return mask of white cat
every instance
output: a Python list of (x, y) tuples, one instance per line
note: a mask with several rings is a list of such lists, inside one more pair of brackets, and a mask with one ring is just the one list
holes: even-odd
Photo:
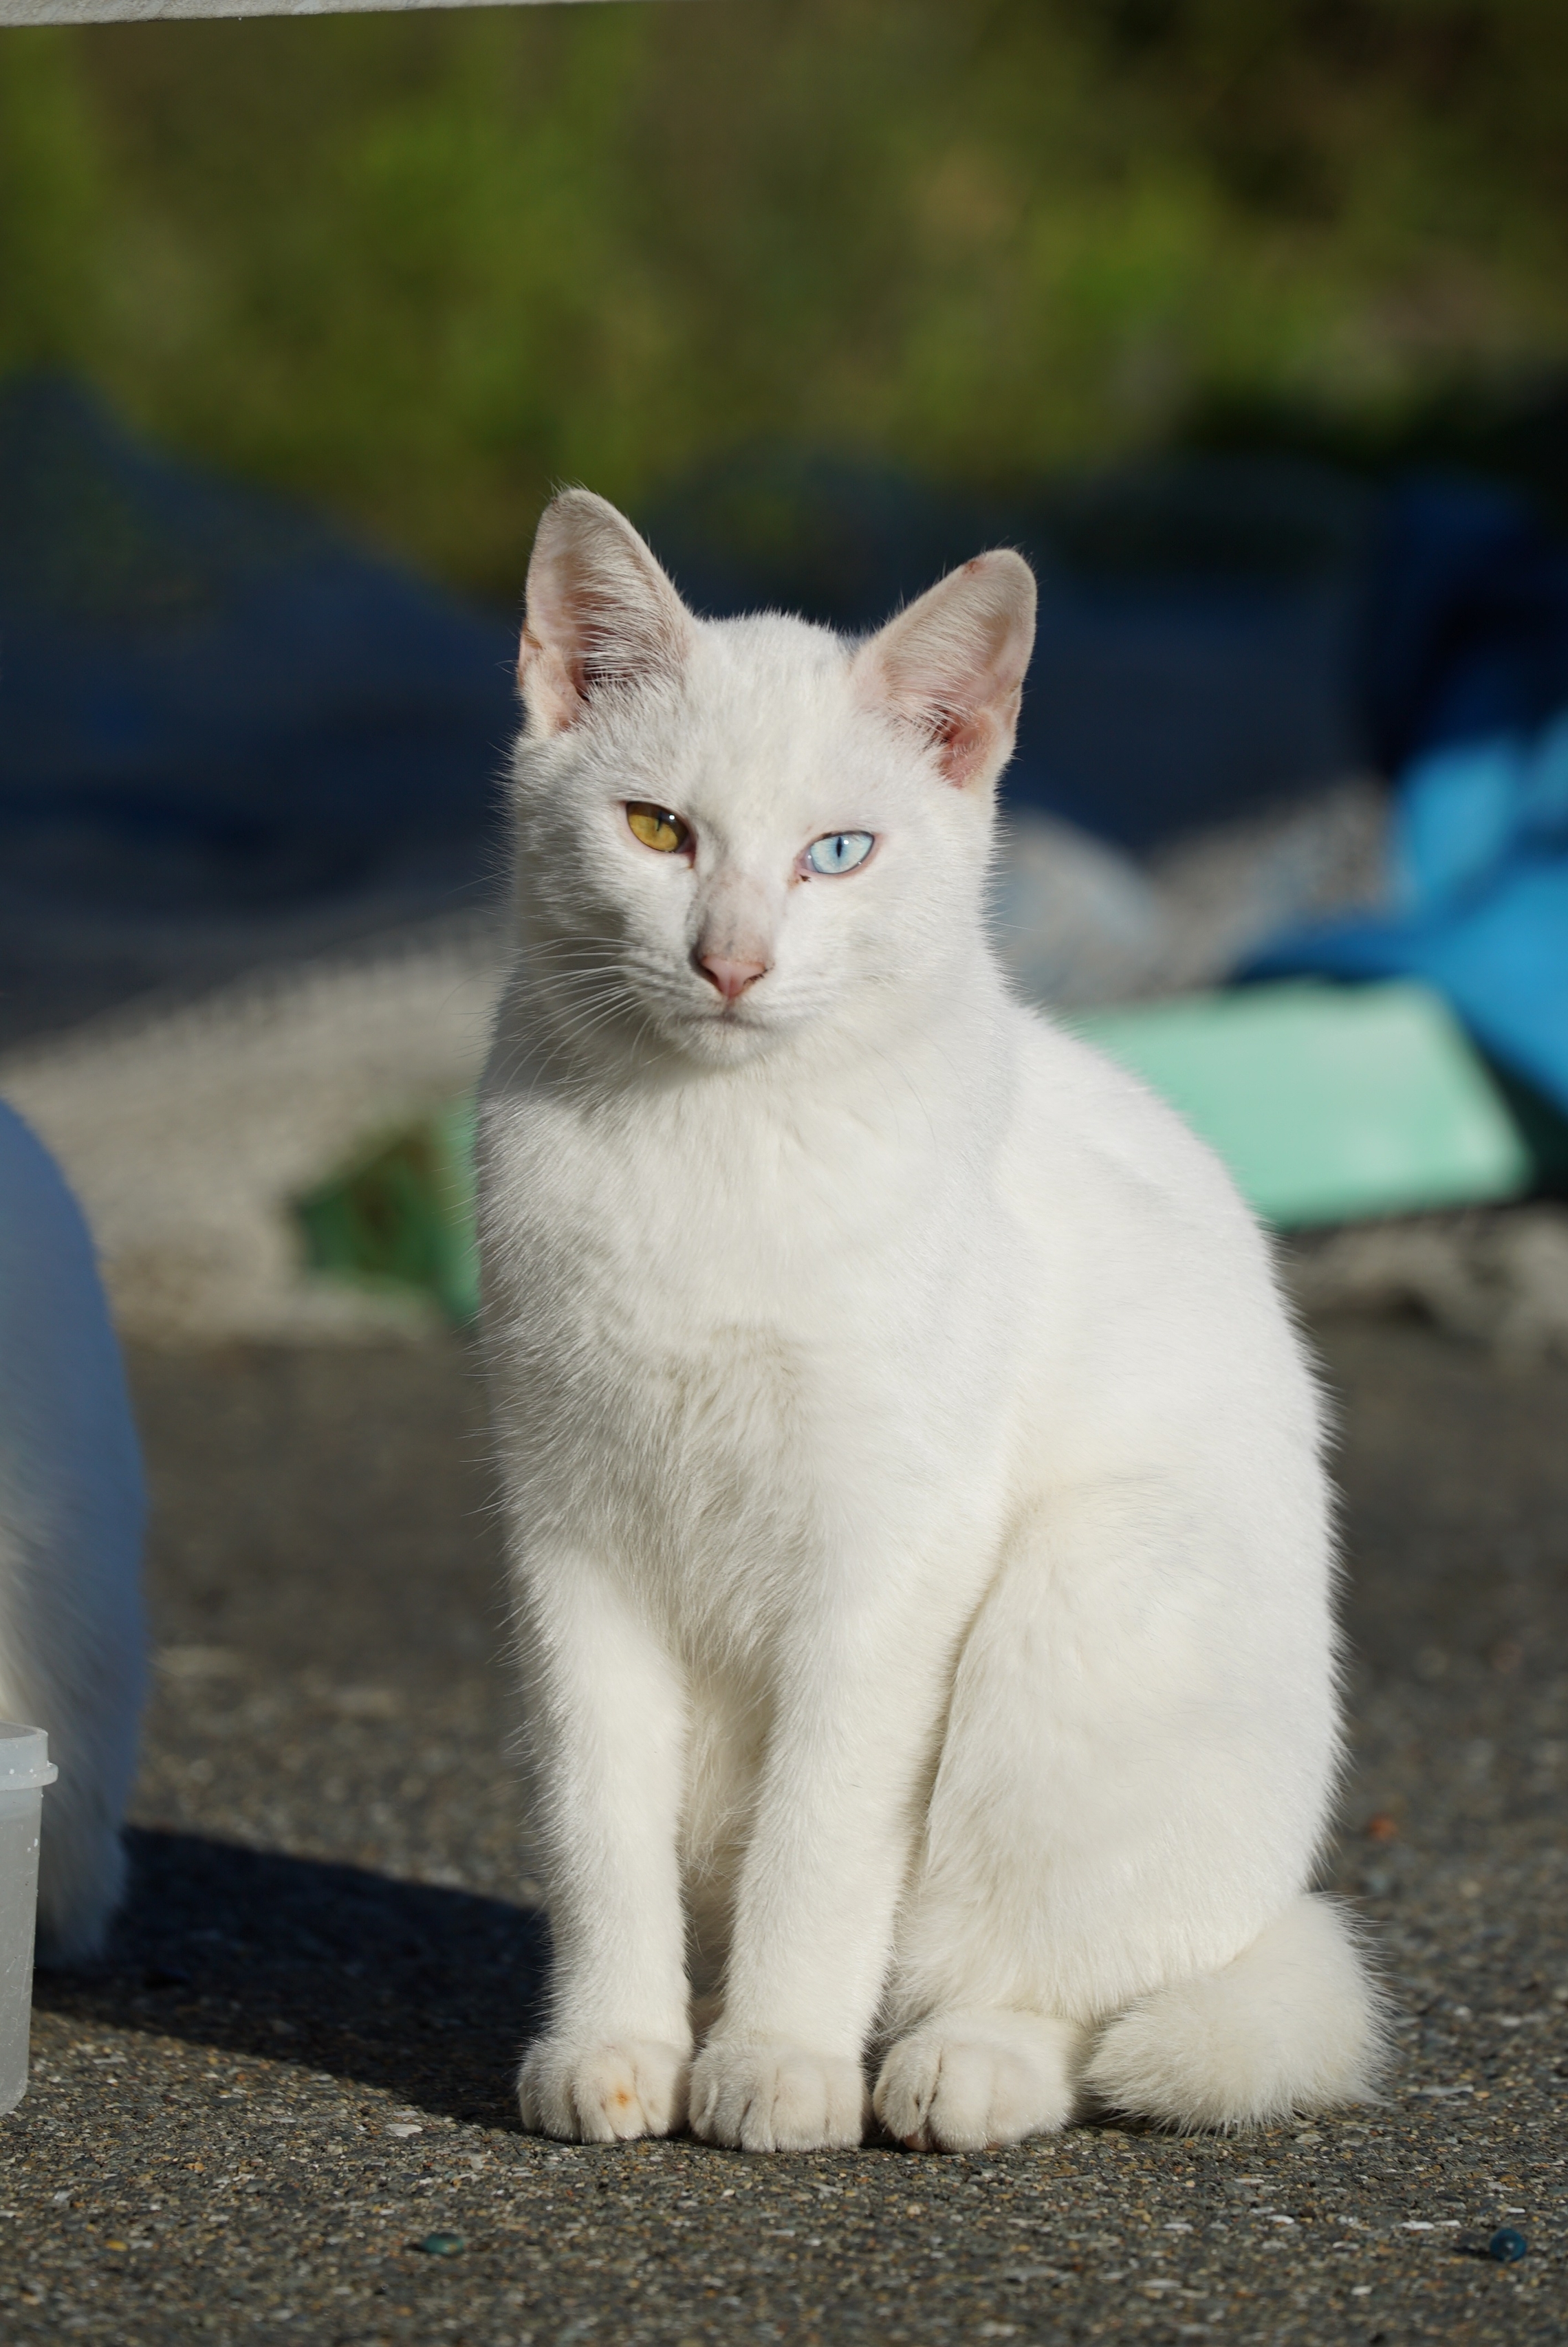
[(603, 2141), (676, 2127), (755, 2150), (858, 2143), (873, 2051), (876, 2117), (910, 2147), (988, 2147), (1057, 2127), (1091, 2101), (1185, 2127), (1231, 2127), (1363, 2095), (1379, 2051), (1376, 2004), (1343, 1915), (1309, 1891), (1337, 1767), (1331, 1543), (1317, 1399), (1257, 1229), (1214, 1157), (1138, 1083), (1010, 998), (985, 933), (992, 814), (1033, 636), (1033, 579), (1016, 554), (982, 554), (857, 647), (788, 617), (699, 622), (613, 507), (573, 490), (544, 515), (530, 565), (520, 672), (528, 717), (516, 763), (518, 966), (503, 1004), (482, 1106), (481, 1174), (487, 1343), (555, 1951), (551, 2015), (519, 2078), (525, 2122), (552, 2135)]
[(56, 1164), (23, 1121), (0, 1102), (0, 1717), (46, 1729), (59, 1779), (44, 1796), (38, 1903), (38, 1951), (45, 1961), (77, 1962), (97, 1953), (124, 1883), (120, 1826), (134, 1767), (144, 1676), (144, 1637), (138, 1576), (144, 1505), (139, 1455), (120, 1361), (85, 1222)]

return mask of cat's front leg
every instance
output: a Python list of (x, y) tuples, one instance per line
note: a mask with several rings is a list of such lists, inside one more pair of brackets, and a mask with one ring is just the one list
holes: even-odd
[(887, 1968), (895, 1913), (940, 1715), (944, 1643), (914, 1604), (909, 1623), (860, 1621), (842, 1627), (833, 1642), (815, 1636), (775, 1719), (737, 1901), (723, 2014), (693, 2067), (690, 2114), (694, 2131), (708, 2140), (750, 2150), (803, 2150), (858, 2145), (870, 2110), (861, 2059)]
[(529, 1558), (518, 1607), (538, 1825), (543, 1842), (554, 1952), (548, 2030), (528, 2049), (518, 2084), (524, 2126), (561, 2138), (604, 2142), (669, 2132), (684, 2123), (692, 2043), (677, 1846), (686, 1734), (686, 1696), (679, 1667), (601, 1563), (577, 1553)]

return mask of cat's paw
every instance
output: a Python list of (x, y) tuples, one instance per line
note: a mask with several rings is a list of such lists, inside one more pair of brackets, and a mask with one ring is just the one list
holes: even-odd
[(873, 2097), (876, 2115), (887, 2132), (910, 2149), (949, 2151), (985, 2149), (1061, 2129), (1072, 2115), (1083, 2034), (1075, 2024), (1042, 2016), (998, 2011), (938, 2015), (892, 2046), (883, 2065)]
[(685, 2118), (691, 2056), (676, 2045), (627, 2037), (594, 2043), (546, 2035), (530, 2045), (518, 2075), (518, 2094), (524, 2127), (562, 2140), (606, 2143), (648, 2136), (662, 2137), (682, 2127)]
[(691, 2121), (693, 2131), (710, 2142), (748, 2151), (804, 2151), (857, 2147), (862, 2140), (866, 2116), (866, 2082), (857, 2061), (815, 2053), (778, 2041), (725, 2043), (722, 2040), (709, 2044), (698, 2059), (692, 2076)]

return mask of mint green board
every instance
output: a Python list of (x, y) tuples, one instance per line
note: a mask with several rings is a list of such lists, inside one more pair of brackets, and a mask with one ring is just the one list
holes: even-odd
[[(1225, 1158), (1246, 1196), (1268, 1221), (1284, 1227), (1507, 1198), (1532, 1185), (1539, 1163), (1502, 1091), (1437, 996), (1406, 982), (1347, 989), (1309, 982), (1265, 986), (1079, 1016), (1076, 1029), (1162, 1093)], [(367, 1284), (425, 1291), (457, 1322), (471, 1320), (478, 1308), (473, 1186), (474, 1102), (466, 1099), (370, 1144), (297, 1204), (308, 1260), (319, 1270)]]
[(1162, 1094), (1226, 1163), (1244, 1194), (1264, 1218), (1283, 1228), (1505, 1199), (1532, 1185), (1534, 1159), (1501, 1088), (1440, 998), (1419, 985), (1399, 982), (1348, 988), (1310, 981), (1258, 986), (1073, 1017), (1074, 1028)]

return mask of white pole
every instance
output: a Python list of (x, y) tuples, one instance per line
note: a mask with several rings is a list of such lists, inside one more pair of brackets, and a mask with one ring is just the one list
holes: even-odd
[(0, 26), (137, 21), (181, 18), (304, 16), (338, 13), (365, 13), (433, 6), (487, 5), (571, 5), (573, 0), (0, 0)]

